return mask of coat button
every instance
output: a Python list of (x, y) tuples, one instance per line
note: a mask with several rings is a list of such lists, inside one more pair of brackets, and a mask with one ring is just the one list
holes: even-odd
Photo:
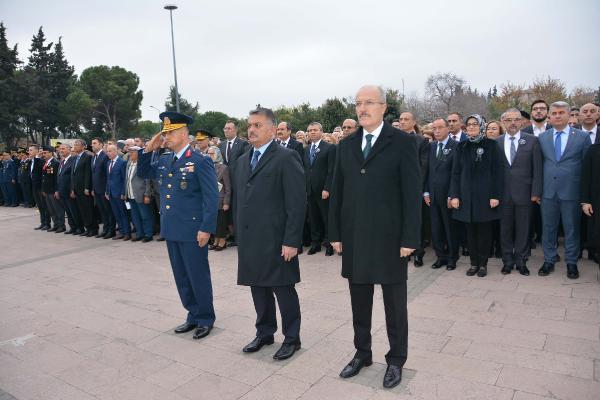
[(360, 172), (361, 174), (365, 174), (366, 172), (366, 170), (365, 169), (361, 169)]
[(170, 195), (166, 195), (166, 198), (169, 199), (172, 197)]
[(168, 183), (167, 188), (171, 188), (172, 186), (173, 185), (169, 184)]
[(171, 172), (170, 174), (169, 172), (168, 177), (172, 177), (173, 176)]
[(168, 211), (170, 209), (170, 205), (166, 205), (165, 207)]

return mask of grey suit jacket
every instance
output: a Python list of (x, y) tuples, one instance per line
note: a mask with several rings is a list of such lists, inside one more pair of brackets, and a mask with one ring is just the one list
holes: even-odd
[(564, 133), (568, 132), (568, 140), (564, 151), (560, 159), (556, 161), (554, 141), (554, 128), (546, 131), (538, 137), (543, 156), (543, 198), (552, 199), (556, 194), (560, 200), (580, 201), (580, 186), (582, 163), (583, 158), (588, 148), (591, 144), (589, 135), (581, 131), (571, 127), (566, 127)]
[[(135, 201), (142, 204), (144, 200), (144, 196), (152, 197), (152, 187), (150, 179), (144, 179), (138, 176), (137, 171), (133, 171), (131, 179), (131, 185)], [(133, 166), (132, 162), (128, 161), (126, 166), (125, 185), (125, 190), (128, 184), (127, 180), (130, 179), (130, 171), (132, 167), (137, 169), (137, 165)]]

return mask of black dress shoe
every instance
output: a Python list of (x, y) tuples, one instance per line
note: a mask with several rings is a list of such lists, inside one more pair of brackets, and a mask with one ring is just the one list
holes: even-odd
[(384, 376), (383, 383), (383, 387), (388, 389), (392, 388), (396, 386), (401, 382), (402, 376), (402, 368), (394, 365), (388, 365)]
[(579, 274), (577, 264), (567, 264), (567, 277), (570, 279), (577, 279), (579, 278)]
[(131, 240), (131, 236), (129, 235), (124, 235), (122, 239), (124, 240), (122, 241), (127, 241)]
[(266, 337), (262, 338), (257, 337), (244, 347), (242, 350), (245, 353), (251, 353), (259, 351), (262, 347), (266, 345), (270, 345), (274, 343), (274, 339), (271, 335), (270, 337)]
[(69, 235), (71, 234), (74, 234), (76, 231), (73, 229), (71, 229), (63, 233)]
[(279, 350), (273, 355), (273, 359), (276, 360), (284, 360), (289, 358), (292, 357), (295, 352), (301, 348), (301, 344), (299, 343), (283, 343)]
[(325, 252), (325, 256), (332, 256), (334, 253), (333, 247), (330, 245), (326, 245), (325, 248), (326, 248)]
[(156, 239), (156, 240), (160, 242), (165, 241), (165, 238), (164, 238), (160, 236)]
[(487, 274), (487, 266), (481, 266), (478, 271), (477, 274), (478, 277), (485, 277)]
[(106, 235), (105, 234), (104, 232), (100, 232), (96, 234), (95, 237), (96, 238), (100, 238)]
[(432, 265), (431, 267), (434, 269), (437, 269), (443, 267), (443, 266), (448, 264), (446, 260), (437, 259)]
[(57, 233), (62, 233), (66, 231), (67, 230), (63, 227), (61, 227), (57, 229), (56, 228), (55, 233), (56, 233), (59, 234)]
[(420, 267), (423, 266), (423, 257), (421, 256), (415, 256), (414, 262), (414, 266), (416, 267)]
[(517, 266), (517, 269), (521, 275), (528, 276), (530, 275), (530, 271), (528, 269), (526, 265), (521, 265), (523, 266)]
[(513, 265), (504, 264), (503, 269), (502, 267), (501, 273), (504, 275), (510, 274), (513, 268)]
[(183, 324), (179, 326), (178, 326), (174, 329), (174, 333), (179, 334), (188, 332), (196, 328), (197, 326), (196, 324), (187, 322)]
[(363, 360), (359, 358), (353, 358), (342, 370), (339, 375), (342, 378), (349, 378), (354, 376), (358, 374), (362, 368), (372, 365), (372, 360)]
[(108, 239), (112, 238), (116, 236), (115, 232), (107, 232), (103, 238), (104, 239)]
[(479, 270), (480, 267), (478, 266), (472, 266), (466, 271), (466, 275), (468, 276), (472, 276), (476, 274)]
[(447, 270), (449, 271), (454, 270), (456, 269), (456, 265), (452, 264), (448, 264), (446, 267)]
[(53, 227), (46, 230), (49, 232), (53, 232), (57, 230), (57, 228), (55, 227)]
[(468, 249), (467, 248), (463, 248), (462, 251), (462, 256), (467, 257), (471, 254), (470, 253)]
[(51, 229), (51, 227), (47, 225), (46, 225), (42, 227), (41, 230), (46, 231), (50, 229)]
[(40, 230), (45, 226), (43, 225), (39, 225), (39, 226), (34, 228), (34, 230)]
[(316, 253), (321, 251), (321, 245), (315, 246), (313, 244), (307, 253), (308, 255), (312, 255)]
[(97, 233), (97, 232), (89, 230), (85, 236), (88, 237), (94, 237)]
[(154, 239), (151, 237), (145, 237), (142, 239), (142, 243), (146, 243), (151, 241)]
[(209, 334), (212, 329), (212, 327), (206, 326), (199, 326), (193, 336), (193, 339), (197, 340), (205, 337), (209, 335)]
[(85, 235), (85, 230), (83, 229), (77, 229), (74, 234), (75, 235), (80, 235), (78, 236)]
[(554, 264), (552, 263), (544, 262), (544, 264), (542, 266), (538, 271), (538, 275), (541, 276), (546, 276), (553, 272), (554, 270)]
[(120, 240), (124, 238), (126, 236), (119, 234), (117, 235), (116, 235), (111, 239), (114, 240)]
[(141, 240), (141, 238), (140, 238), (136, 236), (137, 237), (131, 238), (131, 242), (136, 242)]

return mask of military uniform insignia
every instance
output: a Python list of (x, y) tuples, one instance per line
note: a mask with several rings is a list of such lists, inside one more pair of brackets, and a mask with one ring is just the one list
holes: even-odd
[(187, 181), (183, 180), (180, 183), (180, 189), (185, 190), (186, 190), (188, 186)]

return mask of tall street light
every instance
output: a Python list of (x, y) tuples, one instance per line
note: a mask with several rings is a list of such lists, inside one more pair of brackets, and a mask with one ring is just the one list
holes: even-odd
[(176, 66), (175, 49), (174, 41), (173, 24), (172, 12), (178, 8), (175, 4), (168, 4), (164, 6), (164, 9), (169, 10), (170, 16), (171, 29), (172, 47), (173, 64), (174, 72), (174, 77), (176, 101), (176, 108), (177, 112), (180, 112), (179, 97), (177, 78)]

